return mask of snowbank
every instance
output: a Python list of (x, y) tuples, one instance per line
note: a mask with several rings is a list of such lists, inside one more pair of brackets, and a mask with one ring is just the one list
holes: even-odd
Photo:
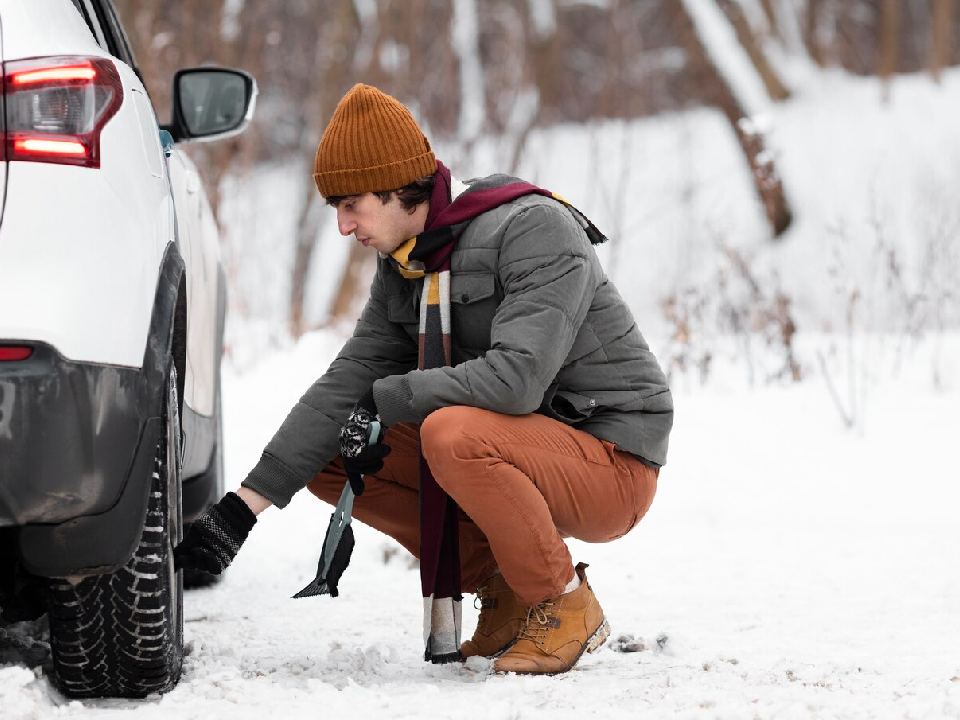
[[(590, 563), (589, 577), (614, 628), (610, 643), (567, 675), (553, 679), (490, 676), (488, 661), (476, 659), (461, 667), (423, 664), (418, 574), (391, 540), (368, 528), (357, 526), (357, 548), (337, 598), (289, 599), (312, 576), (330, 509), (304, 492), (285, 510), (267, 510), (221, 585), (186, 595), (185, 629), (188, 651), (182, 683), (169, 694), (142, 702), (106, 701), (66, 702), (38, 672), (18, 665), (0, 667), (0, 707), (4, 718), (111, 718), (136, 712), (138, 718), (261, 718), (279, 711), (288, 717), (518, 717), (598, 718), (655, 717), (960, 717), (960, 612), (955, 510), (960, 498), (952, 446), (960, 420), (960, 389), (938, 393), (906, 374), (903, 382), (873, 383), (867, 423), (847, 432), (820, 381), (746, 391), (741, 379), (707, 388), (677, 386), (677, 425), (657, 498), (648, 517), (626, 538), (604, 546), (572, 542), (575, 558)], [(311, 334), (289, 352), (276, 353), (245, 374), (225, 373), (227, 476), (237, 485), (301, 391), (326, 367), (342, 338), (327, 332)], [(468, 599), (465, 625), (473, 630)]]

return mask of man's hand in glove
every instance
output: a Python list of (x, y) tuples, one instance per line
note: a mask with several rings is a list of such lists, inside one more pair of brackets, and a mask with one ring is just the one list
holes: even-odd
[(377, 419), (377, 410), (372, 388), (357, 402), (341, 430), (340, 437), (340, 448), (343, 464), (355, 495), (359, 496), (363, 493), (364, 486), (361, 475), (376, 474), (384, 465), (383, 459), (391, 452), (390, 446), (377, 442), (370, 444), (367, 436), (370, 422)]
[(192, 525), (180, 544), (174, 549), (175, 569), (195, 569), (218, 575), (231, 563), (256, 521), (256, 515), (239, 496), (229, 491), (220, 502), (213, 506)]

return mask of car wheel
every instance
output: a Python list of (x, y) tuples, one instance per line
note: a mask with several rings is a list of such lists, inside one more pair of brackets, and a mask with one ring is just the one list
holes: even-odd
[(183, 665), (182, 579), (173, 566), (172, 546), (181, 540), (180, 470), (181, 466), (181, 442), (176, 371), (171, 363), (165, 395), (163, 431), (157, 448), (145, 522), (140, 541), (131, 559), (114, 573), (86, 578), (75, 584), (66, 580), (52, 580), (48, 599), (52, 656), (56, 683), (64, 694), (71, 697), (140, 697), (169, 690), (178, 683)]

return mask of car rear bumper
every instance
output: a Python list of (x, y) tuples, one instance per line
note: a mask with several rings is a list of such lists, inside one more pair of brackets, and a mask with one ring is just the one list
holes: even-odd
[(142, 383), (139, 370), (66, 360), (49, 345), (31, 342), (35, 352), (25, 361), (0, 363), (0, 526), (19, 526), (31, 523), (55, 523), (80, 516), (101, 513), (116, 504), (130, 471), (143, 427), (138, 399)]
[(0, 420), (0, 526), (19, 526), (19, 553), (26, 571), (45, 577), (72, 577), (113, 571), (129, 559), (142, 532), (154, 462), (162, 430), (163, 405), (171, 360), (182, 374), (184, 354), (175, 317), (185, 309), (184, 264), (175, 246), (170, 245), (163, 261), (146, 349), (140, 369), (67, 360), (49, 345), (12, 340), (14, 345), (33, 345), (37, 350), (25, 361), (0, 363), (1, 411)]

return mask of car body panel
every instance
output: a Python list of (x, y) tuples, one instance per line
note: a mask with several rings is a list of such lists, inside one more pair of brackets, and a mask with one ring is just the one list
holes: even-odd
[(160, 179), (164, 178), (163, 165), (163, 156), (159, 138), (157, 119), (149, 100), (145, 93), (134, 87), (132, 94), (137, 112), (138, 122), (142, 137), (141, 149), (153, 177)]
[[(53, 55), (86, 55), (110, 58), (121, 75), (125, 95), (119, 111), (103, 128), (99, 170), (34, 163), (4, 163), (8, 179), (7, 216), (0, 230), (0, 306), (14, 311), (0, 313), (0, 339), (48, 341), (70, 360), (133, 367), (142, 361), (153, 293), (142, 291), (155, 285), (157, 268), (166, 244), (179, 241), (188, 276), (188, 333), (184, 401), (198, 416), (209, 417), (213, 414), (219, 348), (215, 346), (217, 292), (205, 286), (217, 281), (220, 256), (218, 234), (194, 162), (177, 146), (164, 163), (157, 119), (141, 82), (130, 67), (101, 48), (78, 12), (64, 12), (65, 3), (57, 0), (33, 0), (29, 4), (0, 0), (0, 20), (8, 27), (24, 28), (13, 41), (5, 37), (4, 60)], [(56, 256), (57, 264), (46, 263), (46, 277), (30, 265)], [(65, 188), (54, 200), (43, 191), (46, 187)], [(138, 154), (120, 151), (133, 143), (144, 149)]]
[(133, 70), (101, 49), (78, 12), (64, 12), (64, 3), (47, 0), (19, 3), (1, 0), (0, 15), (4, 24), (4, 61), (52, 55), (84, 55), (110, 58), (123, 82), (123, 103), (101, 133), (101, 167), (96, 169), (31, 162), (7, 162), (7, 202), (0, 234), (0, 308), (0, 338), (51, 343), (67, 360), (134, 367), (142, 362), (158, 269), (163, 250), (173, 237), (173, 209), (166, 179), (152, 175), (146, 153), (129, 153), (126, 148), (143, 145), (141, 125), (133, 93), (145, 91)]
[[(128, 158), (117, 164), (111, 136), (123, 142), (140, 133), (134, 116), (132, 123), (109, 123), (104, 130), (102, 173), (85, 168), (35, 163), (8, 162), (7, 206), (0, 234), (0, 309), (0, 339), (48, 342), (69, 360), (139, 368), (142, 361), (153, 299), (152, 289), (155, 285), (162, 250), (172, 239), (172, 207), (163, 181), (158, 178), (151, 188), (133, 173), (149, 173), (142, 158), (135, 156), (140, 167), (130, 167)], [(59, 189), (54, 197), (48, 192), (51, 186)]]
[(186, 153), (175, 147), (168, 159), (170, 182), (176, 203), (181, 249), (187, 268), (187, 292), (189, 316), (185, 384), (185, 400), (190, 408), (200, 416), (211, 417), (214, 409), (216, 374), (219, 363), (219, 346), (217, 342), (217, 293), (211, 293), (207, 288), (216, 287), (221, 260), (217, 226), (213, 218), (196, 166)]
[(18, 32), (7, 32), (4, 41), (4, 55), (6, 60), (31, 57), (82, 54), (104, 57), (111, 57), (97, 42), (81, 15), (71, 6), (66, 12), (65, 4), (56, 0), (0, 0), (0, 17), (7, 28), (16, 28)]

